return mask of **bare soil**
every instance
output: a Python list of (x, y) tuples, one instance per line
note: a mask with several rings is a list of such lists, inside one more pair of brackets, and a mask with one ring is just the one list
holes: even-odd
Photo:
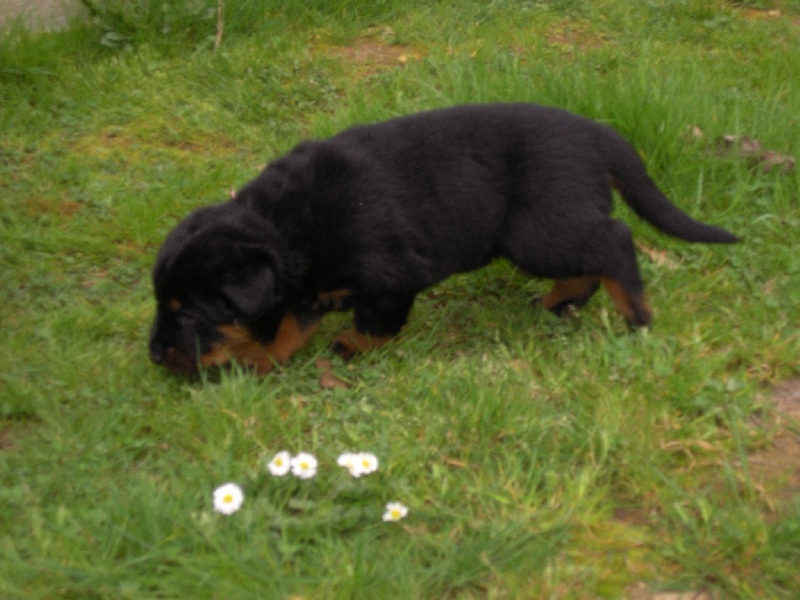
[(32, 29), (57, 29), (64, 26), (68, 22), (69, 18), (81, 12), (82, 8), (77, 0), (37, 0), (33, 3), (29, 0), (0, 0), (0, 27), (8, 22), (21, 16), (26, 26)]
[(800, 377), (785, 382), (776, 387), (771, 396), (774, 405), (775, 419), (774, 427), (778, 432), (771, 441), (771, 445), (751, 455), (748, 462), (750, 476), (754, 482), (763, 488), (771, 491), (776, 501), (788, 501), (800, 493)]

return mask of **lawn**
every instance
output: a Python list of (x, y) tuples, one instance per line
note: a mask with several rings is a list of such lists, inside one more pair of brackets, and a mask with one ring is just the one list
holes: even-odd
[[(800, 596), (800, 231), (800, 102), (800, 1), (526, 1), (316, 0), (305, 2), (227, 0), (220, 15), (216, 0), (88, 2), (94, 18), (57, 32), (31, 33), (12, 23), (0, 36), (0, 269), (3, 302), (0, 385), (0, 599), (466, 598), (793, 599)], [(530, 304), (549, 284), (527, 278), (504, 262), (450, 279), (419, 296), (403, 334), (376, 352), (343, 363), (327, 349), (331, 338), (349, 323), (349, 314), (328, 317), (311, 343), (284, 367), (262, 378), (239, 368), (185, 381), (150, 363), (146, 344), (154, 309), (150, 274), (157, 249), (169, 230), (194, 207), (217, 202), (303, 138), (328, 136), (347, 126), (460, 102), (526, 101), (562, 107), (614, 126), (637, 147), (655, 181), (684, 211), (743, 236), (736, 246), (705, 246), (667, 238), (618, 203), (617, 214), (633, 228), (655, 322), (648, 330), (631, 332), (602, 293), (577, 313), (560, 319)], [(315, 477), (273, 476), (266, 463), (282, 450), (312, 453), (320, 461)], [(213, 510), (212, 492), (229, 481), (242, 487), (245, 502), (230, 516)], [(342, 452), (374, 452), (378, 471), (356, 478), (335, 463)], [(386, 523), (381, 516), (392, 500), (409, 507), (404, 519)]]

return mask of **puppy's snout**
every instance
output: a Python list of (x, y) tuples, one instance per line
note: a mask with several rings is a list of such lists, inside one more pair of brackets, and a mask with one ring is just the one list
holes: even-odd
[(158, 365), (162, 365), (166, 362), (167, 356), (167, 349), (162, 345), (153, 343), (150, 347), (150, 358), (152, 362)]
[(151, 327), (149, 341), (149, 352), (152, 362), (159, 365), (163, 365), (167, 358), (167, 347), (161, 340), (160, 329), (161, 331), (161, 318), (159, 314), (157, 314)]
[(153, 344), (150, 350), (150, 357), (153, 363), (164, 367), (176, 374), (186, 376), (192, 376), (196, 374), (198, 367), (197, 362), (190, 357), (174, 347), (169, 347), (157, 344)]

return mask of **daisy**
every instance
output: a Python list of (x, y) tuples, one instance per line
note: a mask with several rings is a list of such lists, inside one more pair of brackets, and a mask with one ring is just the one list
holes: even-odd
[(343, 453), (338, 457), (337, 462), (338, 465), (347, 469), (353, 476), (357, 476), (354, 472), (356, 469), (356, 453)]
[(267, 465), (269, 472), (274, 476), (283, 476), (287, 474), (291, 468), (291, 456), (289, 452), (285, 451), (281, 451), (275, 455)]
[(233, 483), (228, 483), (217, 488), (213, 493), (213, 498), (214, 510), (226, 515), (230, 515), (240, 509), (244, 499), (244, 495), (241, 488), (237, 485)]
[(369, 474), (375, 472), (378, 468), (378, 460), (375, 454), (363, 452), (357, 455), (356, 458), (357, 464), (361, 474)]
[(346, 468), (351, 475), (356, 478), (376, 471), (378, 467), (378, 459), (373, 453), (343, 453), (337, 460), (337, 464)]
[(398, 521), (405, 517), (408, 513), (408, 508), (400, 502), (391, 502), (386, 505), (386, 511), (383, 515), (383, 521), (389, 522), (390, 521)]
[(302, 479), (308, 479), (313, 477), (316, 473), (318, 462), (314, 456), (308, 453), (301, 453), (290, 460), (292, 474)]

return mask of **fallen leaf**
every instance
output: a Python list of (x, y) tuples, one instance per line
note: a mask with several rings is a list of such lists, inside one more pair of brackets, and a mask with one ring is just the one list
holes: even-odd
[(662, 266), (672, 270), (676, 269), (679, 267), (678, 263), (669, 257), (665, 249), (655, 249), (645, 245), (637, 240), (636, 245), (638, 249), (649, 257), (652, 262), (658, 266)]
[(689, 137), (698, 140), (704, 138), (704, 132), (699, 126), (695, 125), (688, 125), (684, 133)]
[(716, 155), (720, 157), (732, 155), (737, 158), (747, 158), (754, 167), (759, 167), (764, 174), (779, 166), (784, 173), (790, 173), (794, 168), (796, 162), (794, 157), (771, 150), (764, 150), (760, 141), (751, 137), (728, 134), (721, 137), (717, 142)]
[(773, 151), (766, 151), (760, 156), (759, 161), (763, 172), (767, 173), (775, 167), (780, 167), (784, 173), (788, 173), (794, 169), (796, 160), (793, 156), (781, 154)]
[(441, 461), (446, 465), (459, 468), (463, 468), (467, 467), (467, 463), (464, 462), (457, 459), (452, 458), (444, 456)]
[(509, 366), (515, 371), (520, 372), (524, 372), (530, 370), (530, 366), (529, 363), (521, 359), (514, 359), (509, 362)]
[(782, 11), (779, 9), (772, 9), (768, 10), (758, 9), (752, 9), (744, 11), (745, 18), (756, 19), (761, 19), (774, 18), (782, 16)]
[(315, 364), (322, 372), (319, 380), (320, 386), (324, 389), (347, 389), (351, 386), (346, 382), (335, 375), (333, 371), (333, 367), (331, 361), (324, 359), (318, 359)]
[(725, 134), (718, 140), (717, 149), (717, 156), (723, 156), (733, 154), (739, 157), (750, 157), (760, 152), (762, 148), (761, 144), (758, 140), (745, 136), (739, 136), (731, 134)]
[(658, 591), (652, 591), (645, 583), (640, 583), (627, 588), (625, 596), (626, 600), (712, 600), (712, 595), (705, 590), (682, 592)]

